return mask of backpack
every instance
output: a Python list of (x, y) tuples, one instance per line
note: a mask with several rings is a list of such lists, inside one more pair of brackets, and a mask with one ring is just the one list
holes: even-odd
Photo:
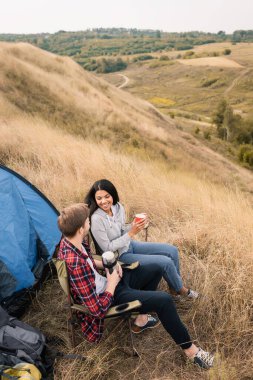
[(0, 306), (0, 364), (10, 366), (14, 366), (19, 363), (23, 362), (30, 363), (39, 368), (43, 376), (47, 373), (43, 363), (42, 358), (46, 343), (46, 338), (39, 330), (13, 317), (9, 316), (7, 312)]

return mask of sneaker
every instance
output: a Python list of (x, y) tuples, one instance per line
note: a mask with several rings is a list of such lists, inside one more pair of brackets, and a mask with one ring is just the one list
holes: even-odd
[(214, 355), (210, 354), (210, 353), (203, 350), (200, 347), (197, 353), (192, 359), (193, 363), (204, 369), (208, 369), (212, 367), (213, 365), (214, 359)]
[(187, 298), (192, 299), (197, 299), (199, 297), (199, 293), (196, 291), (189, 289), (188, 291)]
[(131, 329), (133, 333), (137, 334), (142, 332), (143, 331), (147, 329), (155, 328), (156, 327), (160, 324), (160, 320), (159, 319), (154, 317), (150, 315), (148, 315), (148, 319), (147, 323), (143, 326), (138, 326), (135, 324), (133, 324), (132, 329)]

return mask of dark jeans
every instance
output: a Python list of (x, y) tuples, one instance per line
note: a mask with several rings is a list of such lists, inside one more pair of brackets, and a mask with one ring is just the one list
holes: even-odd
[(184, 349), (191, 347), (192, 343), (188, 331), (180, 319), (171, 296), (167, 293), (162, 291), (155, 291), (163, 275), (163, 270), (158, 264), (145, 264), (140, 266), (134, 270), (125, 270), (122, 279), (116, 288), (114, 296), (115, 304), (119, 304), (137, 300), (139, 300), (142, 304), (141, 308), (138, 310), (141, 314), (145, 314), (149, 312), (156, 312), (161, 322), (166, 330), (178, 345), (179, 345)]

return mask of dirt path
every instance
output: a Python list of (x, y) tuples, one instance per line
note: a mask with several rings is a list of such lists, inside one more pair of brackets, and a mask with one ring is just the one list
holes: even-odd
[(121, 89), (125, 87), (129, 82), (130, 79), (126, 76), (122, 74), (117, 74), (117, 75), (122, 77), (124, 80), (124, 82), (117, 87), (120, 89)]
[(232, 82), (230, 86), (224, 91), (224, 95), (227, 96), (230, 91), (238, 84), (242, 77), (243, 77), (248, 74), (248, 72), (251, 70), (248, 68), (242, 71), (241, 72)]

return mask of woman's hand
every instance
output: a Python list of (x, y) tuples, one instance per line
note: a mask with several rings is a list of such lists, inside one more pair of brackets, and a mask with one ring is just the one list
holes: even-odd
[(142, 230), (144, 229), (147, 221), (146, 222), (146, 218), (144, 219), (143, 219), (137, 222), (133, 221), (132, 226), (129, 232), (128, 233), (131, 238), (141, 231)]

